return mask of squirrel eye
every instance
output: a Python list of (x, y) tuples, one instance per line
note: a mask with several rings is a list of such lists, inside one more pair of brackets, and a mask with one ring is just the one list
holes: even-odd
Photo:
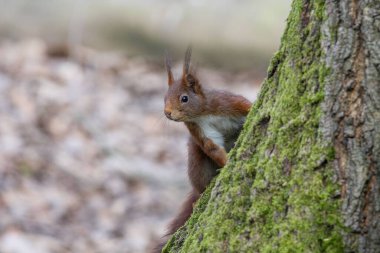
[(187, 103), (188, 101), (188, 96), (187, 95), (183, 95), (180, 97), (180, 101), (183, 103)]

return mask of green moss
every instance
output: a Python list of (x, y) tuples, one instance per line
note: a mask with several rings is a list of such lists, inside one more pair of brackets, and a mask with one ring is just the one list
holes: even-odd
[(319, 130), (319, 123), (322, 115), (321, 107), (324, 97), (324, 81), (329, 72), (324, 65), (320, 42), (321, 36), (320, 28), (324, 18), (324, 0), (309, 1), (294, 0), (292, 10), (288, 18), (288, 23), (279, 52), (274, 57), (268, 71), (268, 77), (265, 81), (259, 96), (253, 107), (235, 148), (229, 154), (230, 161), (210, 187), (206, 190), (189, 221), (172, 237), (164, 252), (342, 252), (341, 224), (339, 210), (340, 202), (333, 197), (339, 186), (334, 180), (334, 172), (332, 168), (334, 153), (331, 143), (325, 141)]

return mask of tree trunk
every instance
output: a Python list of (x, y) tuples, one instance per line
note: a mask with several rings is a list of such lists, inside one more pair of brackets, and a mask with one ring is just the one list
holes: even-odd
[(229, 162), (198, 202), (191, 219), (170, 239), (163, 252), (372, 252), (380, 252), (380, 0), (374, 0), (294, 0), (280, 48), (273, 58), (260, 94), (252, 109), (235, 148), (229, 153)]

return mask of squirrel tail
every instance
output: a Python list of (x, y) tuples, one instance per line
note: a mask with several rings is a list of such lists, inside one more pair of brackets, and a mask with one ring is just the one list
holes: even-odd
[(193, 206), (195, 202), (199, 199), (200, 195), (194, 190), (192, 190), (188, 195), (186, 199), (182, 205), (180, 212), (177, 215), (171, 222), (168, 227), (168, 231), (166, 235), (167, 236), (175, 233), (180, 227), (184, 225), (184, 224), (188, 219), (191, 215), (193, 211)]
[(170, 223), (168, 227), (168, 231), (161, 242), (153, 249), (152, 253), (158, 253), (162, 252), (162, 248), (164, 247), (168, 240), (170, 235), (174, 234), (180, 227), (184, 225), (191, 215), (193, 211), (193, 206), (195, 202), (199, 199), (200, 195), (193, 189), (189, 194), (184, 203), (183, 203), (180, 211), (177, 215)]

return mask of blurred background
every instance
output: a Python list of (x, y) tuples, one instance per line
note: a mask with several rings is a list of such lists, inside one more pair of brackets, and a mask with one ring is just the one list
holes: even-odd
[(197, 65), (200, 78), (204, 85), (241, 94), (254, 101), (271, 57), (278, 47), (290, 6), (290, 0), (189, 0), (185, 1), (165, 0), (49, 0), (0, 0), (0, 242), (0, 253), (39, 253), (98, 252), (133, 253), (146, 252), (165, 231), (165, 226), (175, 214), (189, 189), (186, 170), (186, 146), (187, 132), (183, 124), (169, 121), (163, 116), (163, 100), (166, 90), (166, 73), (162, 64), (164, 50), (168, 49), (175, 60), (175, 73), (179, 76), (185, 48), (193, 44), (193, 62)]

